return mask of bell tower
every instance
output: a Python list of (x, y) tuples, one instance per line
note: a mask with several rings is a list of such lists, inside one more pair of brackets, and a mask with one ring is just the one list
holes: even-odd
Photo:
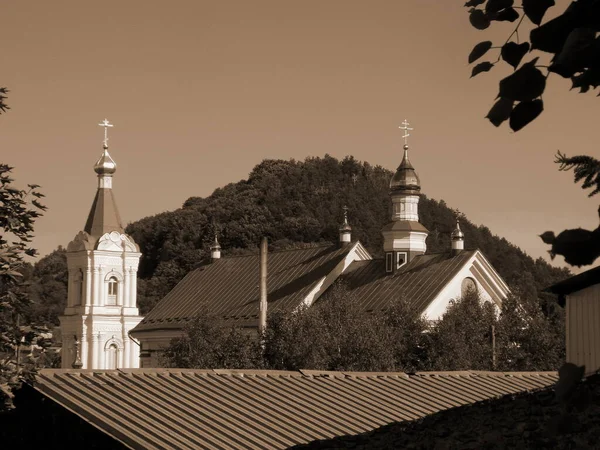
[(389, 193), (392, 203), (392, 210), (391, 221), (383, 227), (382, 231), (385, 256), (385, 269), (387, 273), (394, 273), (403, 266), (411, 261), (414, 257), (426, 253), (426, 239), (429, 231), (419, 222), (418, 207), (421, 187), (419, 178), (408, 157), (409, 148), (407, 139), (410, 135), (407, 131), (412, 130), (405, 119), (400, 129), (404, 130), (404, 153), (402, 161), (391, 180)]
[(112, 180), (117, 165), (108, 152), (107, 128), (114, 126), (105, 119), (100, 125), (106, 129), (102, 154), (94, 167), (98, 180), (98, 188), (84, 228), (67, 247), (68, 281), (68, 299), (64, 313), (60, 318), (62, 337), (62, 368), (100, 369), (139, 368), (139, 344), (129, 337), (129, 331), (142, 320), (136, 304), (137, 284), (137, 271), (140, 257), (139, 246), (125, 233), (112, 191)]

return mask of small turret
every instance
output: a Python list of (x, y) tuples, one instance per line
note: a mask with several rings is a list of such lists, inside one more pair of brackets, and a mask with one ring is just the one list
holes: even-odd
[(343, 206), (344, 214), (344, 221), (342, 225), (339, 230), (339, 242), (342, 247), (351, 243), (351, 232), (352, 228), (350, 226), (348, 222), (347, 212), (348, 210), (347, 206)]
[(221, 258), (221, 247), (218, 241), (218, 238), (216, 234), (215, 235), (214, 242), (210, 248), (211, 254), (211, 261), (214, 261)]
[(452, 250), (453, 252), (458, 253), (464, 249), (464, 234), (460, 228), (459, 219), (456, 220), (456, 225), (455, 229), (451, 232)]

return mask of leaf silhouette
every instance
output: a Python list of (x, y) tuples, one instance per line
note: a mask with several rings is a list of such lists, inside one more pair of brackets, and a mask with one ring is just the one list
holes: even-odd
[(475, 7), (480, 5), (484, 3), (487, 0), (470, 0), (466, 2), (464, 6), (467, 7)]
[(536, 25), (540, 25), (541, 22), (548, 8), (549, 8), (555, 5), (555, 0), (523, 0), (522, 3), (525, 15)]
[(525, 64), (512, 74), (500, 81), (500, 86), (499, 97), (517, 101), (525, 101), (532, 100), (540, 96), (544, 91), (546, 83), (546, 78), (539, 69), (534, 66), (538, 58), (534, 58), (533, 60)]
[(488, 16), (481, 10), (477, 9), (473, 9), (470, 13), (469, 19), (472, 26), (479, 30), (483, 30), (489, 27), (491, 22)]
[(497, 127), (501, 125), (505, 120), (509, 119), (510, 116), (513, 109), (514, 101), (503, 98), (500, 98), (493, 106), (488, 113), (486, 117), (491, 123)]
[(555, 239), (556, 239), (555, 233), (551, 231), (547, 231), (540, 235), (541, 238), (544, 243), (549, 245), (553, 244)]
[(518, 12), (513, 8), (506, 8), (498, 13), (494, 16), (494, 20), (499, 21), (505, 21), (514, 22), (520, 17)]
[(512, 7), (514, 3), (514, 0), (488, 0), (485, 7), (485, 12), (488, 14), (493, 14), (498, 12), (506, 8)]
[(490, 70), (493, 66), (493, 64), (489, 62), (483, 62), (478, 64), (474, 67), (472, 71), (471, 78), (482, 72), (486, 72)]
[(543, 110), (543, 102), (541, 99), (520, 102), (513, 110), (511, 114), (509, 123), (512, 130), (516, 132), (518, 131), (531, 122), (540, 115)]
[(512, 66), (515, 70), (517, 68), (525, 54), (529, 51), (530, 44), (527, 42), (520, 44), (513, 42), (509, 42), (504, 44), (501, 50), (501, 55), (502, 59)]
[(549, 252), (552, 257), (559, 255), (563, 256), (566, 262), (571, 265), (580, 267), (584, 265), (591, 265), (600, 255), (600, 230), (598, 229), (593, 231), (577, 228), (562, 231), (555, 239)]
[(474, 46), (474, 47), (470, 53), (468, 59), (469, 64), (475, 61), (484, 55), (492, 46), (492, 42), (490, 41), (483, 41)]

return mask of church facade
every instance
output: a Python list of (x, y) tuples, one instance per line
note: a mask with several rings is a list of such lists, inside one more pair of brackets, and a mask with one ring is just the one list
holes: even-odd
[[(268, 312), (291, 311), (303, 305), (309, 306), (317, 302), (337, 280), (343, 280), (356, 295), (366, 312), (384, 308), (392, 301), (401, 296), (419, 308), (423, 316), (432, 321), (440, 319), (450, 304), (471, 289), (476, 290), (483, 301), (491, 302), (499, 309), (509, 290), (507, 285), (481, 252), (477, 249), (465, 250), (464, 235), (458, 222), (452, 234), (452, 247), (443, 253), (426, 253), (426, 239), (429, 231), (419, 222), (418, 206), (421, 188), (420, 180), (409, 159), (408, 146), (405, 141), (403, 159), (390, 183), (390, 196), (392, 207), (391, 221), (382, 228), (384, 259), (375, 259), (359, 241), (353, 242), (351, 236), (352, 230), (345, 211), (338, 244), (274, 252), (266, 256), (266, 250), (261, 250), (261, 255), (221, 258), (221, 248), (216, 238), (211, 251), (211, 262), (192, 271), (167, 294), (132, 331), (131, 335), (140, 342), (141, 367), (159, 367), (161, 351), (175, 338), (181, 336), (183, 329), (198, 313), (203, 305), (228, 324), (233, 324), (256, 332), (263, 327), (261, 309), (265, 296)], [(259, 282), (263, 273), (268, 274), (266, 286)], [(405, 121), (403, 130), (410, 129)]]
[[(137, 270), (141, 254), (137, 245), (131, 237), (125, 234), (112, 190), (112, 179), (116, 169), (116, 164), (108, 152), (108, 140), (105, 133), (103, 153), (93, 168), (98, 177), (98, 188), (84, 228), (67, 246), (68, 290), (67, 306), (60, 320), (62, 339), (62, 368), (102, 369), (139, 368), (139, 344), (130, 337), (129, 332), (142, 320), (137, 307)], [(111, 126), (106, 120), (101, 126)]]

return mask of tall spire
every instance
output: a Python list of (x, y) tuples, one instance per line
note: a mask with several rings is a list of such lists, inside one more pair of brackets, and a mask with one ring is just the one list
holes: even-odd
[(108, 232), (113, 231), (124, 233), (124, 229), (121, 220), (112, 191), (112, 177), (116, 170), (116, 164), (108, 152), (108, 141), (107, 128), (114, 126), (105, 119), (100, 125), (104, 127), (103, 153), (94, 166), (94, 170), (98, 175), (98, 188), (87, 220), (84, 229), (87, 233), (98, 238)]

